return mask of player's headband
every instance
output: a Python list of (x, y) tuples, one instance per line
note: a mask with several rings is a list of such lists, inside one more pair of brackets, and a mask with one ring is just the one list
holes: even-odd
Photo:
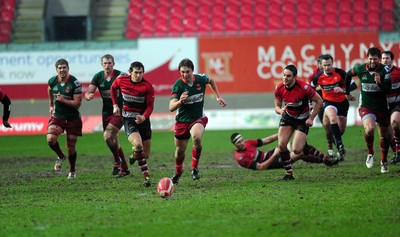
[(233, 133), (235, 134), (232, 134), (231, 138), (231, 142), (234, 144), (236, 144), (237, 141), (242, 138), (241, 134), (237, 133)]

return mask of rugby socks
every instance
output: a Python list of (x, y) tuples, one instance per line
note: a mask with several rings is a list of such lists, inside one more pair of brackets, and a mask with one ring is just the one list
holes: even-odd
[(387, 143), (382, 139), (380, 139), (380, 147), (382, 155), (382, 159), (381, 157), (382, 162), (387, 162), (387, 158), (388, 152), (389, 144), (385, 144)]
[(339, 147), (343, 145), (342, 141), (341, 132), (339, 127), (338, 124), (331, 124), (331, 129), (335, 142), (337, 148), (339, 149)]
[(183, 171), (183, 163), (184, 159), (180, 160), (179, 159), (175, 159), (175, 173), (177, 174), (181, 174)]
[(304, 158), (303, 160), (310, 163), (323, 163), (326, 159), (329, 160), (329, 157), (325, 155), (321, 152), (319, 151), (314, 147), (310, 145), (307, 146), (309, 146), (309, 150), (308, 153), (307, 158)]
[(75, 172), (75, 168), (77, 157), (77, 153), (75, 152), (74, 154), (70, 154), (69, 153), (68, 158), (70, 165), (70, 172)]
[(65, 158), (65, 154), (61, 151), (58, 141), (57, 140), (55, 144), (50, 144), (49, 142), (49, 147), (55, 152), (60, 159), (61, 159)]
[(198, 166), (198, 164), (199, 162), (202, 149), (202, 147), (198, 148), (192, 148), (192, 163), (191, 167), (192, 169), (196, 169)]
[(290, 156), (290, 152), (288, 151), (284, 151), (286, 152), (280, 152), (281, 160), (282, 158), (284, 168), (289, 175), (293, 176), (293, 172), (291, 162)]
[(374, 150), (373, 146), (374, 142), (374, 136), (372, 136), (374, 135), (370, 136), (364, 133), (364, 138), (367, 146), (368, 152), (368, 154), (372, 154), (372, 155), (374, 154)]
[(148, 177), (150, 176), (148, 170), (147, 162), (143, 155), (143, 152), (141, 151), (135, 151), (134, 154), (135, 159), (138, 161), (138, 165), (141, 170), (142, 173), (144, 177)]
[(118, 151), (118, 155), (121, 160), (121, 167), (123, 170), (127, 170), (129, 168), (127, 164), (126, 159), (124, 155), (123, 151), (121, 147), (119, 147)]
[(396, 137), (394, 137), (391, 142), (390, 146), (393, 152), (396, 152)]

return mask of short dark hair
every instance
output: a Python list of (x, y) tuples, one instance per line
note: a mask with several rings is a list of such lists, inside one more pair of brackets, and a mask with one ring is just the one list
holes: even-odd
[(326, 54), (322, 55), (322, 57), (321, 62), (323, 60), (327, 60), (331, 59), (333, 62), (333, 57), (329, 54)]
[(67, 65), (68, 68), (69, 66), (68, 61), (65, 59), (60, 59), (56, 61), (55, 65), (56, 69), (59, 65)]
[(194, 70), (194, 66), (193, 62), (189, 59), (187, 58), (185, 58), (181, 60), (178, 66), (178, 70), (180, 70), (181, 67), (185, 66), (193, 70)]
[(137, 61), (133, 62), (132, 62), (129, 69), (129, 72), (132, 72), (134, 68), (138, 69), (142, 68), (144, 73), (144, 70), (145, 72), (144, 66), (141, 62)]
[(320, 55), (319, 57), (318, 55), (317, 62), (319, 65), (322, 61), (322, 59), (324, 55)]
[(293, 73), (293, 77), (296, 77), (297, 75), (297, 67), (296, 69), (295, 65), (291, 64), (289, 65), (287, 65), (284, 69), (284, 70), (286, 69), (292, 72)]
[(110, 54), (106, 54), (102, 56), (101, 59), (101, 63), (103, 59), (111, 59), (114, 64), (114, 57)]
[(231, 142), (231, 143), (235, 144), (239, 138), (240, 139), (242, 137), (240, 133), (233, 133), (230, 138)]
[(390, 51), (385, 51), (381, 53), (384, 54), (389, 54), (392, 61), (394, 58), (394, 53)]
[(381, 50), (379, 48), (375, 47), (370, 47), (372, 48), (369, 48), (367, 52), (367, 56), (371, 55), (372, 56), (378, 56), (378, 58), (381, 58)]

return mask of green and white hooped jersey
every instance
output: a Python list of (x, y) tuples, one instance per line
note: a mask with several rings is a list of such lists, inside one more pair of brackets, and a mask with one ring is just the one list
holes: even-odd
[(188, 92), (188, 98), (185, 103), (178, 108), (176, 118), (175, 116), (176, 121), (183, 122), (191, 122), (196, 120), (204, 116), (204, 100), (206, 85), (210, 83), (210, 80), (207, 74), (194, 74), (195, 79), (192, 84), (187, 84), (180, 78), (175, 82), (172, 88), (171, 97), (170, 99), (179, 99), (183, 92)]

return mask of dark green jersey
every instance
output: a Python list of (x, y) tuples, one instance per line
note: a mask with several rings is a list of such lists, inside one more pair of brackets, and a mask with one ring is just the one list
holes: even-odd
[(180, 106), (177, 111), (177, 115), (176, 115), (175, 119), (180, 122), (191, 122), (196, 120), (204, 116), (204, 100), (206, 85), (210, 83), (210, 80), (207, 74), (194, 74), (195, 79), (192, 85), (186, 83), (180, 78), (175, 82), (172, 88), (171, 97), (170, 99), (179, 99), (182, 93), (186, 91), (188, 92), (188, 98), (185, 103)]
[[(372, 110), (379, 111), (385, 111), (388, 109), (388, 105), (386, 97), (390, 92), (391, 86), (391, 79), (388, 67), (382, 64), (378, 64), (377, 68), (373, 71), (368, 70), (367, 64), (363, 64), (353, 67), (348, 73), (349, 76), (358, 76), (360, 83), (361, 96), (360, 99), (360, 106), (368, 108)], [(379, 73), (381, 80), (382, 84), (377, 84), (375, 81), (375, 73)], [(348, 79), (352, 79), (346, 76), (346, 84)]]
[[(114, 69), (114, 70), (110, 78), (105, 78), (104, 71), (101, 71), (95, 74), (91, 81), (91, 85), (93, 85), (97, 87), (101, 95), (103, 103), (102, 111), (102, 115), (104, 116), (108, 116), (113, 114), (113, 107), (110, 94), (110, 90), (111, 86), (115, 79), (115, 78), (121, 74), (121, 71), (117, 70)], [(122, 106), (122, 98), (121, 93), (119, 93), (118, 98), (118, 104), (121, 110)]]
[(48, 84), (50, 87), (53, 94), (54, 102), (54, 111), (53, 115), (58, 117), (62, 119), (69, 120), (80, 119), (80, 114), (79, 110), (69, 106), (56, 100), (57, 94), (60, 93), (64, 99), (68, 100), (72, 100), (75, 94), (82, 94), (82, 88), (81, 84), (78, 79), (71, 75), (70, 74), (66, 83), (62, 83), (58, 80), (58, 76), (55, 76), (49, 79)]

